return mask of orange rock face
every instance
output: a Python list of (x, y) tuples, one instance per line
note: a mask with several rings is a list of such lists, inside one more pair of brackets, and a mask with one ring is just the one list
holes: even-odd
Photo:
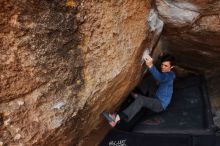
[[(44, 0), (34, 1), (22, 1), (2, 0), (0, 3), (1, 10), (0, 11), (1, 20), (0, 25), (0, 128), (0, 144), (7, 145), (64, 145), (82, 145), (93, 130), (104, 123), (99, 114), (104, 110), (114, 110), (118, 106), (125, 96), (135, 85), (138, 81), (141, 75), (141, 56), (144, 50), (149, 43), (151, 35), (148, 31), (147, 18), (151, 4), (144, 0), (132, 1), (105, 1), (101, 2), (91, 1), (72, 1), (56, 0), (52, 2)], [(96, 145), (102, 137), (98, 137), (95, 141)]]

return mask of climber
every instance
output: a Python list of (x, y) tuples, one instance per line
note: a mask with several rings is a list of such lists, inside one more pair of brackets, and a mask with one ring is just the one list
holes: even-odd
[(173, 91), (173, 82), (175, 77), (175, 73), (171, 70), (174, 66), (174, 61), (175, 61), (174, 57), (168, 54), (164, 55), (161, 59), (161, 63), (160, 67), (161, 71), (159, 72), (153, 63), (153, 59), (149, 56), (145, 59), (145, 63), (148, 68), (149, 72), (153, 75), (154, 79), (158, 82), (158, 86), (155, 93), (153, 97), (149, 97), (136, 93), (131, 93), (135, 100), (124, 110), (118, 114), (114, 113), (104, 112), (101, 114), (105, 117), (104, 118), (108, 120), (109, 124), (113, 127), (122, 119), (126, 121), (130, 121), (140, 110), (143, 107), (147, 108), (155, 112), (161, 112), (165, 110), (169, 104), (170, 103)]

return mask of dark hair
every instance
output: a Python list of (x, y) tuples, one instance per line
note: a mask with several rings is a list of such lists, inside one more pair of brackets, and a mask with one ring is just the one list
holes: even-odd
[(165, 54), (167, 55), (163, 55), (161, 59), (161, 62), (168, 61), (170, 62), (171, 66), (175, 65), (175, 57), (170, 54)]

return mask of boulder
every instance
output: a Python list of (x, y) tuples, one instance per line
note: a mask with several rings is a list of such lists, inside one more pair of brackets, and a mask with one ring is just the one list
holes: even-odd
[(115, 110), (120, 104), (128, 93), (139, 81), (143, 67), (141, 57), (146, 46), (150, 44), (153, 33), (148, 32), (147, 18), (151, 5), (146, 0), (130, 1), (129, 0), (97, 1), (53, 0), (55, 1), (41, 0), (30, 1), (18, 0), (1, 0), (0, 5), (1, 8), (0, 13), (1, 18), (0, 27), (0, 135), (0, 145), (21, 145), (30, 146), (39, 145), (43, 146), (54, 145), (64, 146), (71, 145), (83, 145), (85, 140), (92, 142), (92, 145), (97, 145), (108, 129), (106, 127), (101, 135), (95, 139), (86, 140), (92, 136), (92, 132), (106, 124), (99, 114), (105, 110)]

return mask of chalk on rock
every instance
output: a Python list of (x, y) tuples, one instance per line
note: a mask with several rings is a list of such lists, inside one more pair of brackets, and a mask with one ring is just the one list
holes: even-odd
[(0, 146), (3, 146), (3, 142), (1, 140), (0, 142)]

